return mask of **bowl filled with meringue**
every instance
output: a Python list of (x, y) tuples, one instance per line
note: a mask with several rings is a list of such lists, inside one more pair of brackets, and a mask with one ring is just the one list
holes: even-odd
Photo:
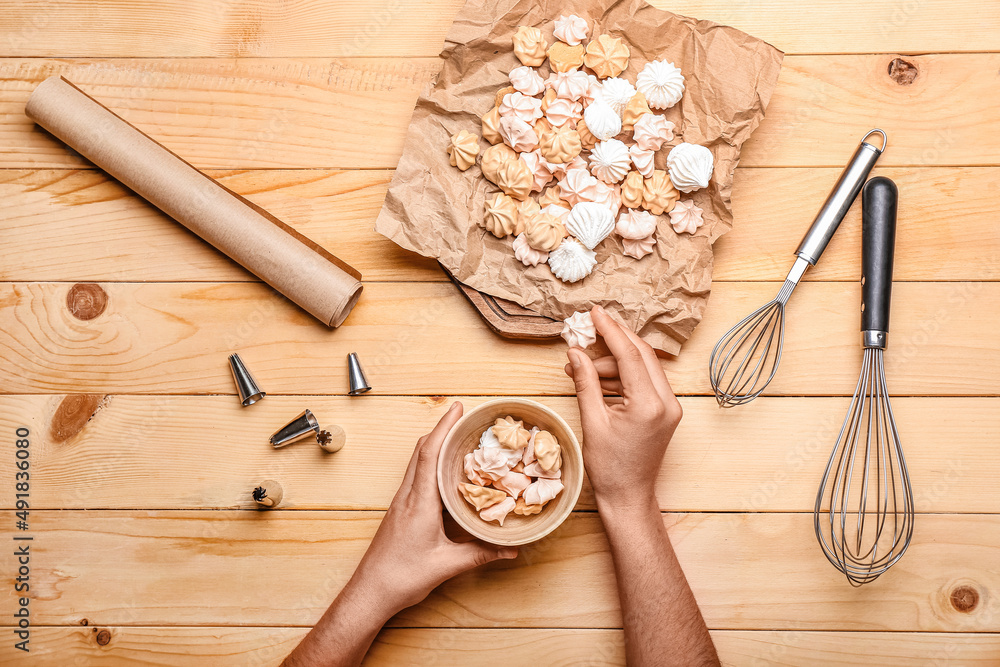
[(458, 525), (474, 537), (497, 545), (512, 546), (527, 544), (538, 540), (555, 530), (572, 512), (581, 491), (584, 471), (581, 446), (571, 428), (557, 413), (537, 402), (518, 398), (504, 398), (487, 402), (467, 412), (448, 434), (440, 451), (437, 475), (439, 491), (445, 506)]

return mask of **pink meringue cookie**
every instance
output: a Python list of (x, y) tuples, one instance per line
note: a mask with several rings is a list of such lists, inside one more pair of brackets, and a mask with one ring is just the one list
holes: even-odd
[(571, 205), (583, 202), (594, 201), (598, 194), (598, 180), (585, 169), (569, 169), (559, 183), (560, 198)]
[(481, 510), (479, 514), (480, 518), (486, 521), (497, 521), (502, 526), (506, 516), (516, 507), (516, 500), (509, 496), (502, 501), (496, 504)]
[(538, 478), (536, 481), (526, 488), (522, 495), (527, 504), (536, 505), (543, 505), (553, 499), (563, 490), (564, 486), (559, 480), (555, 479)]
[(588, 164), (585, 158), (579, 155), (571, 161), (567, 163), (547, 163), (548, 168), (553, 177), (560, 179), (564, 177), (569, 171), (581, 169), (585, 171), (588, 170)]
[(656, 242), (655, 234), (642, 239), (631, 239), (623, 238), (623, 254), (630, 256), (636, 259), (640, 259), (652, 253)]
[(510, 471), (500, 479), (493, 482), (493, 486), (503, 491), (515, 499), (533, 482), (527, 475), (518, 472)]
[(644, 239), (655, 233), (656, 227), (656, 219), (654, 215), (646, 211), (641, 211), (637, 209), (628, 209), (619, 216), (616, 226), (616, 232), (625, 239), (637, 240)]
[(591, 86), (590, 76), (579, 70), (572, 70), (568, 72), (556, 73), (551, 74), (545, 81), (545, 87), (553, 89), (556, 93), (557, 97), (567, 99), (574, 101), (578, 101), (586, 97)]
[(512, 86), (519, 92), (528, 96), (534, 96), (543, 92), (545, 87), (545, 82), (534, 68), (527, 66), (521, 66), (511, 70), (509, 74), (509, 79)]
[(613, 215), (617, 215), (621, 205), (621, 186), (618, 184), (609, 184), (599, 180), (597, 182), (597, 193), (594, 202), (601, 203), (607, 206)]
[(464, 461), (464, 471), (468, 479), (475, 484), (482, 486), (487, 486), (491, 481), (490, 479), (483, 476), (477, 466), (473, 451), (466, 454)]
[(521, 152), (532, 151), (538, 148), (538, 138), (532, 126), (516, 117), (505, 117), (500, 119), (499, 130), (501, 137), (506, 144), (516, 151)]
[(555, 38), (572, 46), (580, 44), (587, 39), (589, 32), (589, 28), (587, 22), (578, 16), (572, 14), (565, 16), (560, 15), (555, 21), (554, 34)]
[(671, 225), (676, 233), (683, 233), (694, 234), (696, 230), (704, 224), (702, 209), (695, 204), (693, 200), (688, 199), (678, 201), (669, 213)]
[(673, 140), (674, 123), (668, 120), (664, 116), (654, 113), (642, 114), (633, 126), (633, 137), (640, 149), (656, 151), (660, 149), (664, 143)]
[(526, 164), (533, 177), (532, 192), (541, 192), (544, 188), (552, 179), (552, 175), (548, 167), (547, 161), (541, 156), (540, 152), (537, 150), (522, 152), (519, 156), (522, 161)]
[[(516, 236), (513, 243), (514, 257), (519, 261), (526, 266), (536, 266), (541, 263), (546, 263), (548, 256), (548, 252), (540, 251), (533, 248), (528, 244), (524, 234), (523, 233)], [(471, 456), (471, 453), (466, 457)]]
[(629, 149), (630, 158), (637, 171), (644, 177), (650, 177), (655, 169), (654, 159), (655, 151), (651, 150), (645, 150), (637, 145), (631, 145)]
[(561, 479), (561, 468), (554, 471), (547, 471), (543, 469), (538, 461), (534, 460), (530, 463), (524, 465), (523, 474), (536, 478), (557, 479)]
[(579, 311), (574, 313), (569, 317), (564, 320), (564, 326), (561, 332), (561, 335), (570, 347), (576, 347), (581, 349), (585, 349), (596, 342), (596, 328), (589, 311)]
[(570, 209), (558, 204), (550, 204), (541, 209), (541, 213), (553, 216), (560, 220), (570, 212)]
[(588, 75), (589, 86), (587, 92), (581, 100), (589, 104), (594, 101), (596, 98), (603, 97), (603, 85), (599, 79), (593, 74)]
[(553, 126), (559, 127), (571, 122), (575, 125), (575, 121), (581, 118), (583, 108), (581, 103), (566, 99), (561, 97), (558, 97), (548, 105), (545, 116)]
[(541, 108), (541, 100), (527, 96), (519, 92), (505, 94), (499, 107), (499, 111), (501, 118), (508, 118), (513, 117), (521, 120), (528, 124), (532, 124), (543, 115)]
[(480, 447), (473, 452), (476, 466), (484, 478), (485, 477), (494, 480), (500, 479), (510, 471), (511, 465), (508, 457), (503, 449), (498, 447), (494, 448), (484, 448)]

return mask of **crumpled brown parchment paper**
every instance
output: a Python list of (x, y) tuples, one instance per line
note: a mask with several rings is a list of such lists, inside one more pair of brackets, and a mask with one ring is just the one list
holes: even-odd
[[(375, 229), (402, 247), (436, 259), (459, 280), (479, 290), (515, 302), (557, 320), (599, 304), (619, 316), (653, 347), (675, 355), (700, 321), (710, 290), (713, 261), (712, 243), (732, 227), (731, 186), (741, 146), (759, 124), (779, 74), (783, 54), (769, 44), (730, 27), (683, 17), (653, 7), (641, 0), (467, 0), (446, 37), (442, 71), (417, 100), (402, 154)], [(446, 149), (451, 135), (464, 129), (481, 137), (480, 116), (492, 108), (495, 91), (508, 85), (508, 71), (520, 65), (513, 53), (511, 37), (519, 24), (540, 27), (551, 45), (555, 18), (572, 12), (589, 21), (592, 39), (604, 32), (624, 39), (632, 51), (628, 69), (621, 76), (634, 84), (637, 74), (649, 60), (665, 59), (676, 64), (685, 76), (686, 90), (680, 103), (662, 113), (676, 125), (674, 138), (656, 154), (656, 167), (665, 170), (668, 150), (682, 141), (708, 146), (716, 160), (711, 186), (681, 198), (692, 198), (704, 211), (705, 225), (693, 235), (673, 233), (667, 214), (660, 217), (654, 253), (638, 261), (622, 254), (621, 241), (614, 234), (596, 247), (598, 264), (590, 276), (574, 284), (562, 283), (544, 265), (525, 267), (512, 255), (512, 238), (497, 239), (480, 226), (487, 196), (498, 191), (475, 166), (463, 173), (450, 165)], [(544, 79), (549, 72), (547, 63), (538, 68)]]

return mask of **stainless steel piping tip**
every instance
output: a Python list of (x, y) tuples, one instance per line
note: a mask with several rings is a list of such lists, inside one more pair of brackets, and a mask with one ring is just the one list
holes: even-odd
[(349, 375), (349, 395), (353, 396), (365, 393), (371, 390), (370, 386), (361, 367), (357, 354), (353, 352), (348, 355)]
[(246, 367), (238, 354), (229, 355), (229, 362), (234, 380), (238, 390), (241, 402), (244, 407), (254, 404), (266, 396), (266, 392), (260, 389), (255, 378)]
[(320, 427), (318, 421), (310, 410), (307, 409), (272, 435), (269, 440), (274, 448), (279, 448), (308, 437), (317, 438), (320, 432)]

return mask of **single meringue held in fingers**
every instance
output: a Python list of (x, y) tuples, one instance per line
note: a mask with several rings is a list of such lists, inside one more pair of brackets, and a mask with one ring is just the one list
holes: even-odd
[(564, 320), (564, 326), (562, 330), (561, 335), (570, 347), (577, 347), (581, 349), (585, 349), (596, 342), (596, 328), (589, 311), (579, 311)]

